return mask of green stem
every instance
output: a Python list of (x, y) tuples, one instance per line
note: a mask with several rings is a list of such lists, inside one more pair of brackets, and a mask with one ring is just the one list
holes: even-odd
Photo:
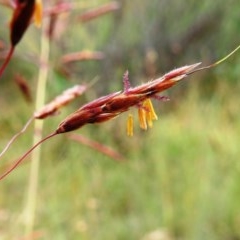
[[(38, 178), (40, 161), (41, 147), (40, 145), (33, 153), (32, 156), (30, 169), (29, 184), (27, 190), (27, 199), (26, 203), (25, 212), (26, 225), (25, 232), (26, 236), (29, 236), (33, 231), (35, 219), (36, 204), (38, 187)], [(45, 101), (46, 87), (48, 75), (48, 65), (49, 59), (50, 43), (48, 38), (45, 33), (46, 29), (48, 25), (48, 19), (44, 19), (42, 27), (41, 40), (41, 46), (40, 60), (41, 62), (39, 72), (37, 86), (36, 99), (35, 110), (39, 109), (43, 106)], [(42, 139), (43, 125), (43, 121), (39, 120), (35, 120), (34, 127), (33, 146)]]

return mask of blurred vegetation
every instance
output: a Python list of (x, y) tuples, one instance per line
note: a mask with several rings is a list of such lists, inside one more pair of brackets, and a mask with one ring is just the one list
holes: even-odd
[[(240, 239), (240, 210), (239, 206), (240, 188), (240, 171), (239, 158), (240, 127), (239, 94), (240, 58), (238, 53), (226, 62), (215, 69), (196, 74), (166, 93), (171, 98), (170, 102), (154, 102), (159, 118), (155, 123), (153, 129), (146, 132), (141, 131), (136, 124), (134, 138), (127, 138), (125, 131), (126, 114), (103, 125), (90, 125), (78, 131), (86, 136), (115, 148), (125, 156), (128, 161), (118, 164), (102, 154), (70, 140), (64, 134), (53, 139), (43, 145), (36, 225), (36, 239), (139, 239), (143, 240), (204, 239)], [(63, 110), (61, 115), (45, 120), (45, 134), (52, 132), (63, 118), (87, 101), (104, 94), (122, 89), (122, 76), (125, 70), (129, 68), (131, 84), (136, 85), (154, 78), (176, 67), (201, 61), (206, 65), (219, 59), (228, 53), (240, 43), (240, 28), (239, 1), (231, 0), (223, 4), (222, 0), (184, 1), (171, 0), (131, 1), (121, 0), (121, 10), (84, 24), (77, 21), (79, 14), (92, 7), (100, 5), (109, 1), (80, 1), (82, 8), (76, 9), (70, 14), (64, 13), (59, 18), (59, 36), (51, 41), (51, 65), (48, 86), (47, 98), (51, 99), (72, 84), (88, 82), (98, 76), (98, 81), (84, 96)], [(40, 31), (31, 25), (18, 47), (1, 83), (0, 103), (1, 107), (0, 130), (0, 145), (2, 150), (9, 138), (21, 129), (34, 110), (33, 105), (26, 104), (13, 79), (15, 73), (21, 73), (26, 77), (34, 95), (36, 90), (36, 82), (38, 71), (39, 39)], [(25, 200), (29, 168), (27, 159), (25, 163), (0, 183), (0, 239), (19, 239), (23, 234)], [(65, 54), (86, 49), (104, 52), (105, 57), (102, 61), (70, 63), (63, 71), (60, 66), (60, 58)], [(32, 134), (31, 127), (10, 149), (1, 161), (1, 171), (31, 146)], [(9, 30), (7, 26), (12, 11), (1, 6), (0, 10), (1, 26), (0, 39), (7, 49)]]

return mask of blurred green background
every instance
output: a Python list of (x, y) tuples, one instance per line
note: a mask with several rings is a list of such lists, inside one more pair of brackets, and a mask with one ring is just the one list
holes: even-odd
[[(112, 147), (121, 153), (127, 160), (121, 164), (90, 148), (69, 140), (65, 134), (52, 139), (42, 145), (42, 150), (36, 213), (35, 234), (31, 239), (119, 239), (160, 240), (191, 239), (195, 240), (240, 239), (240, 147), (240, 120), (239, 101), (240, 52), (216, 68), (195, 74), (165, 93), (172, 100), (168, 102), (153, 101), (160, 120), (154, 122), (154, 128), (144, 132), (138, 127), (136, 109), (131, 111), (135, 116), (135, 132), (132, 138), (127, 137), (125, 132), (127, 113), (105, 124), (85, 126), (77, 132)], [(215, 61), (232, 51), (240, 42), (240, 1), (231, 0), (226, 3), (221, 0), (186, 1), (170, 0), (133, 1), (119, 0), (121, 7), (118, 11), (85, 23), (78, 22), (78, 18), (84, 11), (108, 2), (103, 0), (87, 1), (74, 1), (76, 7), (72, 11), (59, 15), (55, 26), (56, 36), (51, 39), (50, 65), (47, 90), (47, 100), (51, 99), (73, 84), (90, 82), (94, 77), (99, 79), (84, 95), (62, 110), (60, 115), (44, 120), (44, 135), (52, 132), (65, 117), (84, 103), (104, 94), (122, 89), (122, 76), (125, 70), (129, 70), (132, 86), (151, 80), (177, 67), (202, 61), (204, 66)], [(13, 135), (20, 130), (34, 111), (34, 104), (26, 104), (13, 79), (16, 73), (20, 73), (26, 77), (34, 97), (39, 66), (40, 30), (31, 25), (17, 48), (13, 58), (0, 82), (0, 107), (1, 111), (0, 124), (0, 145), (2, 149)], [(29, 156), (26, 162), (0, 183), (0, 239), (23, 239), (24, 229), (24, 213), (29, 177)], [(33, 130), (31, 126), (26, 133), (13, 145), (1, 160), (1, 173), (5, 170), (6, 166), (23, 154), (32, 144)], [(106, 56), (102, 61), (78, 62), (61, 66), (60, 58), (65, 54), (88, 49), (92, 51), (102, 51)], [(12, 11), (2, 6), (0, 10), (1, 25), (0, 38), (2, 45), (2, 55), (9, 46), (9, 31), (8, 24)], [(49, 6), (59, 1), (48, 1)]]

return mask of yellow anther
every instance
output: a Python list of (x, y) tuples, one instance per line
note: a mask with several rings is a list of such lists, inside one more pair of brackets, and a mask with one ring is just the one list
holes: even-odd
[(35, 2), (34, 17), (33, 15), (34, 22), (37, 27), (40, 27), (42, 23), (42, 1), (40, 0), (36, 0)]
[(157, 120), (158, 118), (154, 110), (152, 103), (150, 99), (146, 99), (143, 104), (143, 108), (145, 109), (146, 113), (146, 117), (147, 123), (150, 128), (152, 128), (153, 124), (152, 120), (153, 122), (153, 120)]
[(145, 100), (143, 105), (146, 109), (146, 110), (149, 114), (149, 118), (151, 118), (151, 120), (156, 120), (158, 119), (157, 114), (156, 114), (151, 101), (149, 98)]
[(138, 107), (138, 113), (140, 128), (143, 128), (141, 129), (147, 130), (147, 125), (146, 116), (146, 112), (144, 108), (140, 107), (139, 109)]
[(157, 120), (158, 118), (154, 110), (152, 103), (150, 99), (147, 99), (143, 102), (142, 107), (139, 107), (138, 112), (139, 119), (140, 125), (141, 128), (145, 130), (149, 127), (151, 128), (153, 125), (153, 120)]
[(133, 136), (133, 118), (132, 114), (130, 114), (128, 115), (127, 124), (127, 135), (129, 136)]

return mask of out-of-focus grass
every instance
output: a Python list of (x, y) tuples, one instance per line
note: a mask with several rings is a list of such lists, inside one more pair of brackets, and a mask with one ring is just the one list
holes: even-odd
[[(229, 89), (226, 83), (222, 82), (211, 96), (203, 99), (199, 94), (197, 87), (192, 86), (184, 96), (171, 96), (173, 104), (156, 102), (156, 108), (160, 119), (154, 123), (154, 128), (146, 132), (136, 130), (133, 138), (125, 137), (123, 118), (101, 126), (87, 126), (80, 132), (94, 139), (109, 143), (116, 148), (120, 145), (128, 160), (123, 163), (117, 163), (86, 147), (70, 141), (64, 136), (59, 136), (44, 144), (44, 152), (42, 157), (36, 228), (43, 235), (41, 239), (143, 239), (146, 235), (152, 232), (156, 235), (165, 234), (167, 239), (167, 233), (174, 239), (228, 239), (240, 237), (239, 227), (239, 195), (240, 167), (239, 163), (240, 121), (238, 93), (239, 89)], [(14, 171), (0, 186), (1, 196), (0, 227), (2, 236), (11, 236), (2, 239), (10, 239), (20, 236), (24, 217), (20, 214), (24, 203), (24, 193), (28, 170), (28, 163)], [(30, 146), (26, 134), (21, 140), (17, 142), (1, 163), (14, 158)], [(47, 125), (50, 130), (58, 121), (52, 118)], [(224, 89), (225, 94), (218, 94)], [(203, 80), (201, 84), (207, 83)]]

